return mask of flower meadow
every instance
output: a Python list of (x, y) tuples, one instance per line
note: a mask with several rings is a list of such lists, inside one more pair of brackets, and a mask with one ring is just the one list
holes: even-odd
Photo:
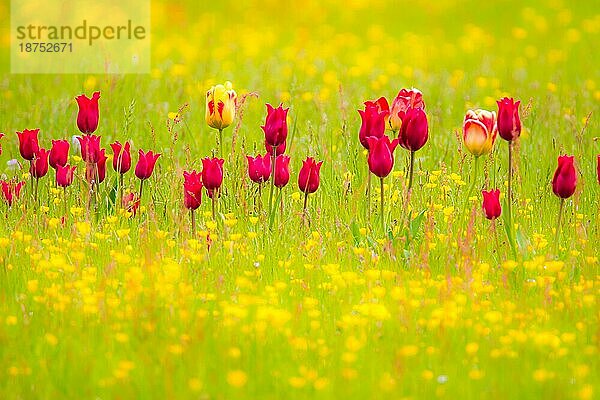
[[(13, 75), (1, 70), (0, 152), (0, 399), (172, 399), (386, 398), (593, 399), (598, 397), (600, 248), (600, 59), (596, 50), (600, 36), (600, 10), (590, 2), (461, 2), (405, 3), (308, 1), (300, 10), (285, 2), (224, 2), (212, 4), (152, 2), (152, 72), (147, 75)], [(8, 19), (8, 9), (2, 4), (0, 14)]]

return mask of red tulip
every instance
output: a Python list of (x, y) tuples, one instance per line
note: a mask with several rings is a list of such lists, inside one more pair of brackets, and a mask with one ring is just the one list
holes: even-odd
[(364, 102), (365, 110), (358, 110), (361, 117), (362, 122), (359, 134), (359, 140), (363, 147), (369, 150), (369, 144), (367, 138), (373, 136), (371, 137), (381, 138), (384, 134), (386, 126), (386, 119), (389, 115), (389, 107), (387, 101), (384, 97), (382, 97), (375, 101), (368, 101)]
[(599, 184), (600, 184), (600, 153), (597, 157), (597, 176)]
[(52, 140), (52, 147), (50, 151), (49, 158), (49, 163), (51, 167), (55, 169), (59, 166), (64, 166), (68, 162), (69, 142), (66, 140)]
[(22, 181), (17, 183), (15, 179), (8, 181), (1, 180), (1, 184), (2, 192), (5, 200), (9, 207), (12, 207), (13, 201), (19, 198), (21, 194), (21, 191), (25, 184), (26, 183)]
[(202, 175), (202, 181), (204, 186), (207, 190), (211, 198), (215, 189), (219, 189), (222, 183), (223, 179), (223, 168), (224, 160), (217, 158), (203, 158), (202, 161), (203, 166)]
[(397, 138), (390, 142), (389, 136), (384, 135), (380, 138), (372, 137), (373, 136), (367, 138), (369, 145), (369, 151), (368, 162), (370, 171), (375, 175), (381, 178), (388, 176), (393, 168), (394, 162), (393, 153), (399, 142)]
[(140, 197), (136, 194), (132, 192), (129, 193), (123, 196), (122, 203), (123, 208), (129, 212), (134, 216), (135, 216), (140, 205)]
[(39, 149), (38, 138), (39, 129), (35, 129), (31, 130), (25, 129), (21, 132), (16, 132), (19, 140), (19, 150), (22, 157), (27, 160), (32, 161)]
[(290, 178), (290, 174), (289, 167), (290, 157), (285, 155), (280, 155), (276, 157), (275, 166), (275, 172), (274, 185), (279, 188), (282, 188), (288, 184)]
[(261, 126), (265, 134), (265, 140), (267, 144), (272, 147), (276, 147), (285, 142), (288, 134), (287, 117), (289, 109), (283, 109), (281, 103), (277, 108), (273, 108), (270, 104), (266, 104), (267, 110), (267, 115), (264, 126)]
[(105, 153), (106, 150), (103, 147), (100, 152), (99, 159), (97, 163), (98, 177), (98, 183), (102, 183), (104, 180), (106, 176), (106, 162), (108, 158)]
[(413, 88), (411, 89), (402, 89), (398, 94), (392, 103), (390, 112), (389, 125), (390, 129), (394, 132), (396, 132), (400, 129), (402, 122), (399, 116), (399, 112), (405, 112), (410, 108), (420, 108), (425, 109), (425, 105), (422, 94), (418, 89)]
[(83, 160), (87, 163), (97, 163), (100, 157), (100, 143), (101, 137), (96, 135), (85, 135), (79, 136), (77, 138), (80, 144), (81, 154)]
[(428, 123), (426, 114), (422, 108), (409, 108), (404, 112), (400, 111), (398, 115), (402, 121), (398, 136), (400, 146), (411, 151), (416, 151), (424, 146), (428, 139)]
[(299, 173), (298, 180), (298, 185), (300, 190), (304, 193), (312, 193), (316, 192), (319, 186), (320, 182), (320, 169), (322, 165), (323, 161), (317, 163), (312, 157), (308, 157), (304, 162), (303, 160), (303, 165)]
[(521, 132), (521, 123), (519, 115), (519, 109), (520, 101), (514, 102), (513, 98), (504, 97), (503, 99), (497, 101), (499, 109), (498, 113), (497, 122), (498, 132), (503, 139), (510, 142), (518, 138)]
[(113, 151), (113, 159), (112, 161), (113, 169), (120, 174), (124, 174), (130, 170), (131, 166), (131, 162), (130, 143), (126, 141), (123, 147), (120, 142), (116, 141), (115, 143), (109, 144)]
[(56, 181), (58, 186), (65, 188), (71, 185), (73, 181), (74, 173), (76, 166), (70, 166), (67, 164), (63, 166), (57, 164), (56, 171)]
[(157, 160), (161, 154), (159, 153), (154, 154), (151, 150), (145, 153), (140, 149), (138, 153), (139, 157), (135, 170), (135, 174), (139, 179), (144, 180), (149, 178), (152, 174)]
[(251, 180), (256, 183), (262, 183), (268, 181), (271, 174), (271, 159), (268, 153), (264, 155), (266, 156), (261, 156), (260, 154), (255, 157), (247, 156), (248, 164), (248, 174)]
[(559, 197), (565, 199), (571, 197), (575, 191), (577, 179), (574, 163), (574, 156), (563, 155), (558, 157), (558, 166), (554, 174), (552, 185), (554, 194)]
[(77, 119), (77, 126), (82, 133), (87, 134), (95, 132), (98, 126), (99, 114), (98, 101), (100, 97), (100, 92), (94, 92), (91, 99), (87, 97), (83, 94), (76, 97), (76, 99), (79, 109)]
[(33, 160), (30, 166), (30, 173), (34, 178), (38, 179), (43, 177), (47, 174), (48, 170), (48, 161), (49, 151), (41, 147), (35, 155)]
[[(285, 140), (283, 143), (276, 147), (276, 156), (278, 156), (285, 153), (287, 145)], [(273, 153), (273, 146), (268, 145), (267, 141), (265, 139), (265, 148), (268, 154), (272, 157)]]
[(198, 208), (201, 204), (202, 196), (202, 175), (194, 170), (190, 172), (185, 171), (183, 172), (184, 180), (184, 205), (187, 209), (194, 210)]
[(497, 218), (501, 215), (501, 207), (499, 197), (501, 192), (497, 189), (487, 191), (482, 191), (483, 201), (482, 208), (484, 212), (487, 219), (493, 220)]

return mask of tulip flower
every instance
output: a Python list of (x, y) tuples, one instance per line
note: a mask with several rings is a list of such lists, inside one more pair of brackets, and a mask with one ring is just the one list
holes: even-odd
[(275, 168), (275, 177), (274, 182), (275, 186), (281, 189), (286, 186), (289, 181), (290, 177), (290, 173), (289, 168), (290, 157), (285, 155), (280, 155), (276, 157)]
[(513, 98), (505, 97), (497, 101), (498, 108), (497, 123), (498, 132), (501, 137), (508, 142), (509, 153), (508, 154), (508, 181), (507, 204), (507, 212), (509, 239), (514, 254), (516, 255), (515, 245), (512, 236), (512, 205), (513, 201), (512, 188), (513, 162), (512, 158), (513, 146), (514, 141), (520, 136), (521, 130), (521, 123), (519, 115), (519, 109), (520, 101), (515, 102)]
[(15, 179), (7, 181), (4, 180), (0, 181), (1, 186), (4, 199), (6, 202), (9, 208), (12, 206), (13, 202), (21, 196), (21, 191), (25, 184), (26, 183), (22, 181), (18, 183)]
[(212, 87), (206, 94), (206, 107), (205, 118), (208, 125), (213, 128), (219, 130), (219, 138), (220, 154), (223, 158), (223, 148), (222, 131), (232, 123), (235, 116), (236, 108), (236, 93), (232, 88), (232, 83), (228, 81), (223, 85), (217, 85)]
[(91, 98), (86, 97), (84, 94), (76, 97), (76, 99), (79, 109), (77, 119), (77, 125), (80, 131), (85, 134), (91, 134), (97, 130), (99, 118), (99, 112), (98, 101), (100, 97), (100, 92), (94, 92)]
[(204, 186), (207, 190), (208, 195), (212, 200), (212, 208), (213, 220), (216, 220), (216, 213), (215, 209), (217, 196), (217, 192), (221, 187), (223, 180), (223, 169), (224, 159), (214, 158), (203, 158), (202, 161), (203, 166), (202, 173), (202, 181)]
[(410, 191), (412, 185), (414, 169), (414, 153), (424, 146), (428, 139), (428, 122), (426, 114), (422, 108), (409, 108), (405, 111), (400, 111), (398, 115), (402, 121), (398, 133), (398, 137), (400, 146), (410, 151), (410, 164), (408, 190)]
[(367, 138), (369, 145), (369, 152), (368, 163), (371, 174), (372, 173), (380, 178), (381, 219), (382, 231), (385, 232), (384, 199), (384, 179), (392, 171), (394, 163), (393, 153), (398, 144), (398, 138), (390, 142), (389, 136), (384, 135), (380, 138), (372, 137)]
[(362, 121), (359, 133), (359, 139), (361, 144), (365, 149), (369, 149), (368, 137), (373, 137), (380, 138), (384, 135), (386, 124), (386, 119), (390, 116), (389, 107), (387, 101), (383, 96), (377, 100), (373, 101), (368, 101), (364, 102), (365, 110), (358, 110)]
[(126, 141), (124, 145), (117, 141), (109, 145), (113, 151), (113, 158), (112, 163), (114, 171), (122, 175), (126, 173), (130, 170), (131, 166), (131, 162), (130, 143)]
[(565, 199), (571, 197), (575, 192), (577, 181), (577, 173), (574, 164), (574, 156), (563, 155), (558, 157), (558, 166), (554, 174), (552, 182), (553, 193), (561, 199), (560, 204), (556, 233), (556, 237), (555, 241), (556, 251), (558, 251), (559, 245), (561, 222)]
[(76, 166), (70, 166), (66, 164), (62, 166), (57, 164), (56, 171), (56, 180), (57, 186), (62, 187), (64, 192), (64, 200), (63, 198), (64, 206), (64, 213), (65, 217), (68, 216), (67, 209), (68, 200), (67, 197), (67, 187), (71, 185), (73, 181), (74, 173)]
[(48, 170), (48, 157), (50, 152), (46, 149), (40, 148), (36, 153), (32, 162), (30, 166), (30, 173), (34, 178), (38, 179), (43, 177), (47, 174)]
[(298, 180), (298, 184), (299, 188), (305, 195), (304, 199), (303, 212), (306, 216), (308, 194), (316, 192), (319, 186), (320, 182), (320, 169), (324, 161), (316, 162), (312, 157), (308, 157), (303, 161), (303, 165), (299, 173)]
[(141, 148), (138, 152), (139, 158), (135, 168), (135, 174), (140, 180), (140, 186), (139, 199), (142, 200), (143, 190), (143, 182), (151, 176), (154, 170), (155, 165), (157, 160), (161, 154), (159, 153), (153, 153), (152, 151), (144, 152)]
[[(276, 109), (270, 104), (266, 104), (267, 112), (265, 123), (261, 128), (265, 135), (265, 140), (266, 146), (270, 146), (274, 151), (270, 152), (272, 159), (272, 165), (275, 165), (275, 158), (277, 154), (277, 148), (285, 143), (287, 138), (288, 133), (287, 116), (289, 109), (284, 109), (281, 103)], [(271, 188), (269, 198), (269, 208), (271, 209), (273, 203), (274, 179), (272, 179)]]
[[(285, 141), (275, 148), (275, 152), (276, 156), (278, 156), (284, 154), (286, 150), (287, 145), (286, 141)], [(273, 147), (268, 144), (266, 140), (265, 139), (264, 145), (265, 143), (265, 148), (267, 153), (271, 156), (273, 155)]]
[(32, 161), (39, 149), (38, 138), (39, 129), (35, 129), (31, 130), (25, 129), (21, 132), (16, 132), (19, 140), (19, 150), (22, 157), (26, 160)]
[(183, 172), (184, 180), (184, 206), (190, 210), (191, 216), (192, 234), (195, 234), (195, 218), (194, 211), (201, 205), (202, 195), (202, 175), (194, 170), (190, 172), (186, 171)]
[(96, 135), (90, 135), (77, 136), (77, 140), (79, 141), (82, 159), (87, 163), (94, 164), (98, 162), (100, 155), (100, 145), (101, 137)]
[(140, 206), (140, 197), (138, 197), (135, 193), (131, 192), (123, 196), (122, 201), (122, 207), (133, 216), (136, 216), (138, 210)]
[(463, 142), (468, 151), (477, 158), (482, 155), (489, 154), (492, 150), (497, 134), (496, 113), (480, 109), (475, 110), (468, 110), (465, 116), (463, 124)]
[(264, 155), (266, 156), (261, 156), (260, 154), (255, 157), (247, 156), (248, 166), (248, 174), (251, 180), (256, 183), (261, 184), (269, 179), (271, 172), (271, 160), (268, 153)]
[(106, 162), (108, 158), (105, 153), (106, 150), (103, 147), (100, 152), (99, 159), (97, 164), (98, 182), (98, 183), (102, 183), (104, 180), (106, 176)]
[(67, 164), (63, 165), (65, 166), (57, 165), (56, 172), (56, 180), (57, 186), (65, 188), (71, 185), (73, 181), (74, 175), (75, 169), (76, 171), (76, 166), (70, 166)]
[(53, 169), (57, 169), (58, 166), (64, 166), (68, 162), (69, 142), (66, 140), (52, 140), (52, 147), (49, 154), (49, 164)]
[(395, 133), (399, 131), (401, 127), (402, 121), (399, 115), (400, 112), (405, 112), (410, 108), (418, 108), (425, 109), (425, 105), (422, 94), (418, 89), (413, 88), (411, 89), (402, 89), (398, 94), (392, 103), (389, 120), (388, 121), (389, 128)]
[(494, 220), (501, 215), (501, 207), (499, 197), (501, 192), (497, 189), (487, 191), (482, 191), (483, 200), (482, 207), (486, 218), (490, 220)]

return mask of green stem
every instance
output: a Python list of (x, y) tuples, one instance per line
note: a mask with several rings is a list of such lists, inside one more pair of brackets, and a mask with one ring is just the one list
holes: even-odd
[(222, 133), (223, 129), (219, 129), (218, 131), (220, 151), (220, 155), (223, 159), (224, 158), (223, 147), (223, 142)]
[(305, 191), (305, 192), (303, 208), (303, 215), (306, 216), (307, 214), (307, 206), (308, 194), (308, 190)]
[(66, 220), (68, 217), (67, 211), (68, 209), (67, 189), (66, 185), (63, 189), (64, 195), (63, 201), (64, 203), (64, 214)]
[(276, 152), (277, 146), (272, 146), (272, 152), (271, 173), (271, 183), (269, 199), (269, 218), (272, 219), (273, 207), (273, 198), (274, 188), (275, 172)]
[(512, 209), (513, 197), (512, 193), (513, 163), (513, 142), (509, 140), (508, 144), (509, 148), (508, 159), (508, 177), (507, 206), (507, 211), (508, 223), (506, 228), (509, 241), (515, 260), (517, 256), (516, 247), (514, 242), (513, 233), (514, 228), (512, 220)]
[(140, 180), (140, 188), (139, 193), (140, 203), (142, 200), (143, 190), (143, 186), (144, 180), (142, 180), (144, 179)]
[(193, 209), (191, 209), (191, 222), (192, 236), (195, 236), (195, 214)]
[(371, 173), (369, 169), (368, 170), (368, 175), (367, 196), (367, 225), (370, 226), (371, 222)]
[(216, 213), (215, 209), (216, 205), (216, 198), (217, 194), (216, 191), (213, 190), (212, 201), (212, 213), (213, 221), (217, 222), (216, 221)]
[(412, 187), (414, 170), (414, 159), (415, 151), (411, 151), (410, 156), (409, 176), (409, 177), (408, 189), (409, 193)]
[(560, 236), (562, 217), (565, 200), (564, 198), (561, 198), (557, 224), (555, 238), (555, 252), (558, 257), (559, 253), (560, 245), (559, 247)]
[(384, 178), (380, 176), (380, 187), (381, 213), (381, 223), (382, 231), (385, 237), (385, 224), (384, 203)]

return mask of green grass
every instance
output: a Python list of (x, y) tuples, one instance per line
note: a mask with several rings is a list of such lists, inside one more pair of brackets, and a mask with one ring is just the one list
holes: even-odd
[[(600, 74), (597, 48), (600, 14), (592, 2), (459, 2), (385, 4), (317, 2), (302, 6), (272, 1), (258, 3), (153, 5), (152, 37), (153, 69), (150, 75), (10, 75), (5, 57), (0, 82), (1, 173), (28, 179), (24, 197), (12, 208), (0, 205), (0, 398), (203, 398), (495, 398), (591, 399), (598, 395), (598, 261), (600, 190), (596, 174)], [(76, 182), (69, 190), (69, 217), (63, 226), (63, 192), (53, 190), (52, 170), (40, 183), (41, 208), (35, 207), (27, 171), (10, 171), (5, 162), (19, 156), (16, 131), (39, 127), (41, 145), (77, 134), (75, 95), (101, 90), (99, 130), (104, 148), (115, 140), (132, 140), (132, 148), (162, 152), (154, 174), (145, 185), (141, 212), (130, 218), (103, 201), (97, 213), (86, 213), (87, 189), (80, 160)], [(470, 108), (497, 110), (495, 101), (506, 94), (521, 99), (524, 130), (518, 144), (514, 215), (518, 254), (515, 260), (507, 243), (503, 218), (497, 222), (498, 249), (491, 224), (481, 214), (481, 198), (468, 202), (469, 218), (461, 214), (471, 182), (472, 157), (461, 148), (463, 114)], [(366, 218), (366, 157), (358, 140), (361, 102), (384, 95), (391, 101), (402, 86), (422, 90), (430, 125), (430, 141), (417, 153), (415, 185), (409, 204), (405, 204), (408, 151), (397, 148), (395, 170), (386, 180), (388, 234), (380, 231), (378, 190), (373, 191), (371, 228)], [(213, 224), (207, 195), (198, 213), (198, 235), (191, 234), (189, 214), (183, 207), (183, 169), (201, 168), (201, 159), (216, 149), (216, 132), (204, 124), (205, 90), (230, 79), (239, 95), (256, 92), (247, 98), (241, 123), (225, 130), (225, 193), (220, 202), (219, 224)], [(292, 177), (283, 192), (284, 210), (270, 229), (267, 215), (258, 215), (253, 205), (256, 189), (246, 176), (245, 154), (265, 153), (261, 128), (266, 114), (265, 102), (290, 106)], [(559, 201), (550, 188), (558, 154), (575, 154), (579, 180), (576, 194), (566, 202), (558, 255), (554, 241)], [(309, 198), (309, 226), (302, 222), (302, 198), (296, 178), (304, 157), (311, 155), (324, 162), (319, 190)], [(485, 159), (477, 189), (497, 187), (506, 194), (507, 144), (498, 137), (493, 154)], [(116, 175), (110, 166), (101, 190), (104, 199), (115, 185)], [(139, 183), (131, 171), (125, 177), (127, 188), (137, 192)], [(182, 123), (174, 124), (168, 115), (182, 109)], [(8, 5), (2, 5), (0, 15), (8, 17)], [(263, 190), (263, 205), (267, 206), (268, 190)]]

